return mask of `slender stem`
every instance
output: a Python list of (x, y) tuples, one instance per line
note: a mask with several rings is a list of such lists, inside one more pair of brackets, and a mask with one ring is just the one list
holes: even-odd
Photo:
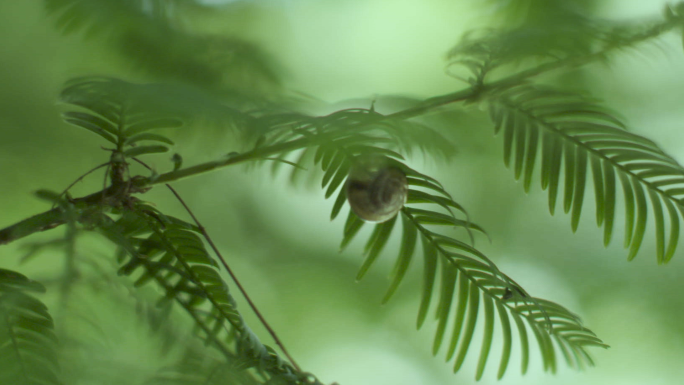
[[(99, 165), (95, 167), (83, 174), (75, 180), (68, 186), (59, 194), (60, 197), (67, 193), (75, 184), (82, 180), (87, 176), (97, 170), (110, 164), (111, 163), (107, 162)], [(54, 208), (56, 204), (53, 204), (53, 208)], [(107, 174), (106, 172), (105, 175)]]
[[(210, 246), (248, 303), (250, 307), (276, 343), (297, 371), (301, 372), (302, 370), (288, 351), (276, 333), (259, 310), (246, 291), (222, 255), (204, 227), (199, 221), (193, 212), (178, 193), (170, 184), (164, 184), (174, 195), (191, 217)], [(145, 167), (151, 170), (151, 168), (145, 163), (136, 158), (131, 158)]]

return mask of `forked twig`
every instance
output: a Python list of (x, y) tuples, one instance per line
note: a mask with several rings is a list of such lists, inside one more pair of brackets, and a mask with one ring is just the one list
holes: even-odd
[[(87, 176), (97, 170), (110, 164), (107, 162), (102, 164), (101, 164), (93, 168), (80, 176), (65, 188), (59, 195), (59, 197), (63, 196), (64, 195), (77, 183), (82, 180)], [(54, 208), (57, 203), (53, 203), (53, 208)]]

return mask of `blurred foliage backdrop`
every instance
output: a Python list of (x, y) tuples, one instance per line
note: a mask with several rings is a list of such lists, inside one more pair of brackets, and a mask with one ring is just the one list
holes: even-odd
[[(104, 1), (91, 1), (99, 18), (86, 28), (48, 14), (65, 1), (1, 1), (0, 11), (0, 226), (4, 227), (50, 207), (31, 193), (42, 188), (60, 191), (81, 174), (109, 158), (94, 136), (67, 126), (58, 115), (64, 109), (55, 101), (64, 82), (75, 76), (107, 75), (135, 81), (179, 81), (245, 104), (288, 100), (322, 114), (347, 106), (368, 107), (374, 98), (399, 101), (454, 92), (465, 85), (445, 73), (445, 53), (470, 28), (540, 22), (554, 17), (554, 1), (514, 0), (469, 1), (465, 0), (347, 0), (177, 1), (147, 1), (145, 10), (167, 23), (141, 25), (134, 13), (118, 13)], [(343, 220), (328, 222), (332, 200), (324, 200), (321, 190), (304, 182), (292, 185), (285, 172), (272, 175), (268, 166), (241, 166), (174, 183), (220, 246), (253, 298), (302, 366), (328, 384), (473, 384), (476, 354), (471, 355), (458, 375), (429, 351), (435, 324), (429, 323), (420, 332), (414, 332), (421, 272), (415, 265), (393, 301), (380, 307), (392, 258), (359, 283), (353, 281), (361, 261), (362, 241), (339, 254)], [(672, 384), (684, 378), (684, 310), (683, 251), (679, 250), (669, 265), (657, 266), (651, 237), (647, 237), (640, 256), (628, 264), (620, 240), (605, 249), (591, 214), (584, 215), (576, 235), (571, 232), (568, 215), (549, 216), (545, 195), (536, 184), (528, 195), (501, 162), (501, 138), (494, 138), (485, 112), (466, 106), (438, 119), (444, 133), (458, 144), (458, 153), (450, 163), (413, 157), (409, 164), (438, 178), (479, 224), (488, 229), (493, 242), (479, 241), (478, 247), (496, 257), (495, 262), (532, 294), (556, 301), (576, 312), (612, 348), (592, 350), (598, 366), (578, 372), (561, 365), (557, 375), (541, 372), (536, 350), (526, 376), (511, 368), (499, 384)], [(49, 286), (45, 301), (59, 321), (56, 327), (64, 348), (60, 353), (64, 384), (138, 384), (175, 358), (177, 340), (190, 337), (189, 324), (176, 316), (177, 323), (152, 330), (134, 296), (145, 296), (118, 278), (104, 243), (99, 237), (82, 237), (75, 253), (86, 262), (78, 278), (89, 283), (75, 286), (69, 296), (60, 296), (59, 281), (66, 264), (61, 250), (46, 248), (34, 257), (22, 260), (35, 242), (64, 235), (64, 227), (0, 247), (1, 266), (20, 271)], [(667, 34), (656, 40), (616, 54), (610, 60), (565, 73), (559, 81), (570, 86), (589, 89), (623, 114), (635, 132), (648, 136), (677, 159), (683, 159), (684, 129), (684, 59), (680, 35)], [(173, 134), (185, 164), (195, 164), (241, 148), (220, 122), (201, 122)], [(661, 15), (665, 1), (615, 0), (561, 2), (590, 15), (618, 21)], [(165, 190), (155, 189), (145, 197), (166, 211), (184, 217), (182, 209)], [(76, 185), (72, 195), (84, 195), (102, 188), (101, 172)], [(238, 302), (251, 325), (266, 343), (269, 339), (243, 302)], [(162, 154), (149, 162), (158, 169), (169, 170), (168, 156)], [(495, 365), (491, 364), (480, 383), (496, 383)], [(192, 40), (205, 33), (216, 38)], [(585, 213), (593, 211), (592, 202), (586, 202)], [(515, 349), (511, 366), (519, 365)], [(176, 26), (193, 34), (175, 33)]]

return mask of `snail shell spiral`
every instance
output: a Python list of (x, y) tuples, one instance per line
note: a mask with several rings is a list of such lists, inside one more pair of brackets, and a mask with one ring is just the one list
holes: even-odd
[(348, 201), (353, 212), (364, 221), (377, 223), (384, 222), (392, 218), (399, 212), (406, 202), (408, 190), (408, 184), (405, 174), (396, 167), (354, 167), (350, 174), (345, 185)]

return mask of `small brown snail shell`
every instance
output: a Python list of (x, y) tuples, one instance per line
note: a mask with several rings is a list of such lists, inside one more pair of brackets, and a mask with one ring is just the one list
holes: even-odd
[(402, 208), (406, 202), (408, 190), (408, 183), (405, 175), (399, 168), (370, 164), (366, 163), (353, 167), (345, 185), (348, 201), (353, 212), (364, 221), (377, 223), (384, 222), (394, 217)]

